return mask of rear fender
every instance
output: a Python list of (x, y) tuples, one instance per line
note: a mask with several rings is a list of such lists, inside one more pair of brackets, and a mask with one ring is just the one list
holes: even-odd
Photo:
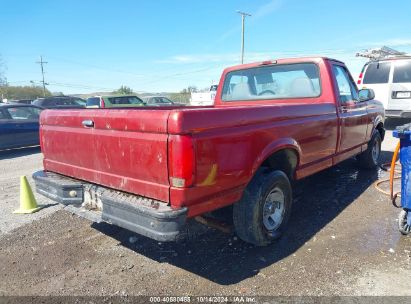
[(252, 176), (254, 176), (257, 171), (261, 166), (265, 160), (275, 153), (281, 150), (288, 149), (294, 150), (296, 152), (297, 158), (297, 163), (296, 167), (300, 166), (299, 165), (300, 157), (301, 153), (301, 149), (298, 143), (294, 139), (290, 138), (281, 138), (267, 145), (255, 162), (252, 171)]
[[(375, 131), (376, 131), (379, 124), (384, 124), (384, 119), (382, 115), (378, 115), (374, 120), (373, 130), (370, 135), (371, 135), (370, 140), (373, 135)], [(384, 128), (383, 127), (383, 131), (381, 135), (383, 141), (384, 138), (385, 132)]]

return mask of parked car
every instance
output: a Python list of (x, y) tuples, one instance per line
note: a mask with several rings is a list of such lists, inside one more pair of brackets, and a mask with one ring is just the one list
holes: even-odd
[(103, 108), (124, 107), (137, 107), (145, 105), (143, 100), (138, 97), (134, 95), (122, 95), (118, 96), (96, 96), (88, 98), (86, 106), (88, 108)]
[(12, 100), (8, 102), (10, 103), (25, 104), (31, 104), (33, 100), (31, 99), (20, 99), (16, 100)]
[(142, 99), (147, 106), (183, 106), (183, 104), (173, 102), (173, 101), (168, 98), (164, 96), (146, 96), (142, 97)]
[(39, 145), (39, 119), (40, 113), (43, 109), (39, 107), (31, 105), (5, 104), (0, 104), (0, 150), (29, 146)]
[(43, 108), (54, 109), (66, 109), (81, 108), (85, 108), (86, 102), (85, 100), (80, 98), (68, 96), (54, 96), (52, 97), (38, 98), (33, 101), (32, 104)]
[(358, 82), (358, 88), (369, 88), (374, 90), (376, 100), (381, 101), (385, 109), (385, 114), (387, 118), (393, 117), (404, 118), (411, 118), (411, 56), (394, 56), (394, 57), (371, 61), (365, 64), (359, 77)]
[[(298, 180), (335, 165), (348, 158), (356, 156), (361, 168), (377, 168), (384, 134), (384, 109), (380, 102), (373, 100), (373, 90), (358, 90), (344, 63), (333, 59), (315, 57), (258, 62), (227, 68), (223, 73), (217, 92), (214, 107), (135, 108), (113, 114), (104, 109), (83, 111), (46, 111), (41, 117), (42, 146), (44, 170), (34, 173), (37, 191), (53, 200), (66, 204), (82, 205), (91, 210), (102, 210), (101, 216), (103, 220), (160, 241), (175, 241), (188, 219), (205, 215), (213, 210), (233, 205), (233, 222), (237, 234), (242, 240), (258, 245), (267, 245), (277, 238), (286, 228), (292, 205), (292, 181)], [(84, 201), (83, 197), (97, 198)]]

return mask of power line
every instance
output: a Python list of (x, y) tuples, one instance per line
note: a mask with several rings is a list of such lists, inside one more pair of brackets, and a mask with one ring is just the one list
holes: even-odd
[(42, 65), (49, 63), (44, 61), (43, 60), (42, 56), (40, 56), (40, 61), (35, 62), (39, 64), (40, 64), (41, 68), (42, 76), (43, 92), (44, 98), (46, 95), (46, 91), (45, 84), (46, 86), (44, 75), (44, 66)]
[(55, 59), (57, 59), (56, 60), (68, 63), (91, 68), (109, 72), (114, 72), (119, 73), (126, 74), (139, 78), (141, 78), (145, 76), (141, 74), (138, 74), (128, 71), (117, 69), (113, 69), (92, 64), (79, 62), (68, 59), (60, 58), (61, 57), (48, 56)]
[(88, 85), (76, 84), (65, 83), (55, 82), (52, 81), (51, 83), (50, 81), (50, 85), (64, 87), (72, 88), (87, 89), (106, 90), (114, 91), (115, 90), (114, 88), (100, 87)]

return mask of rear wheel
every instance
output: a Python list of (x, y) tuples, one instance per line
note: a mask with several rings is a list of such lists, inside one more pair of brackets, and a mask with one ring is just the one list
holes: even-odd
[(286, 225), (290, 215), (292, 202), (292, 192), (289, 180), (285, 173), (281, 171), (271, 171), (267, 169), (260, 169), (245, 190), (241, 200), (234, 205), (233, 210), (233, 220), (235, 229), (238, 236), (243, 240), (258, 246), (264, 246), (269, 244), (274, 240), (280, 237)]
[(377, 167), (379, 163), (379, 161), (381, 154), (381, 143), (382, 141), (380, 133), (376, 131), (369, 142), (367, 150), (366, 150), (356, 157), (359, 163), (359, 165), (363, 168), (368, 169), (372, 169)]

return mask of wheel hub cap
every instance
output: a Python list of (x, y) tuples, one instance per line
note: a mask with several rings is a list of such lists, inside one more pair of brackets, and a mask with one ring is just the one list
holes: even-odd
[(268, 231), (272, 231), (278, 228), (281, 224), (283, 220), (284, 212), (284, 206), (285, 198), (284, 194), (281, 189), (275, 187), (267, 196), (264, 204), (263, 213), (263, 222), (264, 226)]

